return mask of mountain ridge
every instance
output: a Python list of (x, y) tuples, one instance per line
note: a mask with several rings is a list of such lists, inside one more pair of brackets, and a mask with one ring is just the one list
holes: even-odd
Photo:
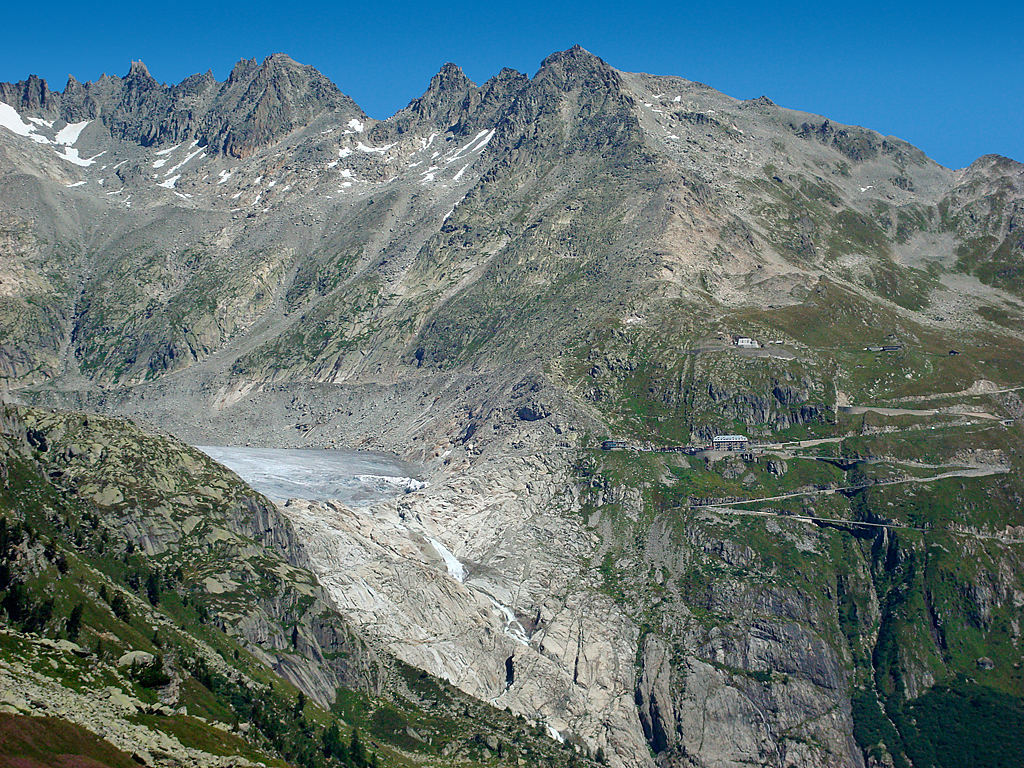
[[(1024, 312), (1021, 165), (986, 155), (959, 173), (939, 166), (906, 142), (757, 99), (741, 101), (684, 78), (621, 72), (579, 47), (547, 57), (533, 78), (506, 69), (479, 87), (448, 64), (411, 105), (385, 121), (373, 121), (307, 69), (286, 59), (240, 62), (226, 84), (200, 74), (174, 87), (158, 86), (141, 67), (82, 89), (76, 103), (100, 110), (69, 124), (1, 105), (0, 155), (0, 373), (12, 401), (127, 417), (195, 444), (383, 448), (420, 463), (431, 486), (364, 515), (329, 504), (282, 507), (310, 543), (310, 566), (345, 615), (400, 659), (557, 730), (567, 741), (629, 768), (764, 765), (846, 766), (929, 764), (922, 707), (957, 697), (959, 675), (1015, 700), (1023, 694), (1014, 599), (1024, 580), (1019, 544)], [(2, 90), (27, 104), (54, 106), (38, 82)], [(706, 451), (715, 435), (749, 437), (750, 451)]]

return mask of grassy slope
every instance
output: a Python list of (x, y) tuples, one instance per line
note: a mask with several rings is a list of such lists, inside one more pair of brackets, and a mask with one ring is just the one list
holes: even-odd
[[(3, 550), (0, 595), (0, 659), (28, 666), (50, 684), (80, 695), (113, 686), (140, 703), (127, 722), (175, 737), (182, 745), (214, 755), (235, 755), (272, 765), (332, 766), (369, 764), (414, 765), (444, 756), (449, 763), (515, 765), (520, 758), (555, 767), (587, 759), (562, 747), (533, 726), (479, 702), (396, 661), (385, 660), (383, 692), (340, 688), (332, 711), (320, 708), (261, 662), (268, 651), (279, 659), (300, 650), (250, 646), (233, 628), (233, 618), (244, 610), (252, 611), (261, 597), (288, 603), (290, 591), (316, 587), (312, 575), (291, 566), (277, 578), (267, 573), (286, 565), (270, 541), (260, 544), (232, 525), (231, 508), (253, 493), (231, 475), (180, 444), (138, 432), (132, 425), (89, 415), (4, 411), (9, 434), (0, 439), (0, 544)], [(163, 525), (183, 514), (199, 542), (185, 536), (172, 548), (173, 556), (150, 554), (131, 544), (131, 532), (150, 517)], [(217, 573), (240, 571), (255, 563), (244, 595), (208, 591), (205, 587), (214, 560)], [(161, 660), (155, 669), (117, 669), (114, 663), (124, 652), (151, 652)], [(177, 713), (157, 705), (167, 676), (178, 681)], [(72, 654), (43, 641), (71, 637), (84, 650)], [(132, 474), (118, 477), (119, 499), (106, 491), (111, 477), (128, 468)], [(363, 757), (351, 751), (352, 730), (362, 733)], [(185, 499), (176, 487), (178, 471), (192, 489)], [(239, 546), (223, 546), (228, 532), (240, 540)], [(291, 615), (305, 621), (301, 598)], [(345, 625), (335, 616), (336, 631), (344, 635)], [(342, 647), (340, 655), (353, 656), (357, 649)], [(325, 743), (344, 745), (326, 754)], [(70, 617), (77, 611), (81, 620), (77, 629)], [(286, 641), (293, 625), (279, 629)], [(205, 526), (220, 533), (203, 537)], [(5, 754), (19, 754), (15, 744)]]

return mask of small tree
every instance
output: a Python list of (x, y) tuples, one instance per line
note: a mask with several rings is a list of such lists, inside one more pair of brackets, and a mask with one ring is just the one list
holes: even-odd
[(365, 749), (359, 737), (358, 728), (354, 728), (351, 737), (349, 750), (352, 763), (357, 766), (366, 766), (367, 764)]
[(72, 641), (77, 641), (81, 626), (84, 604), (79, 601), (72, 609), (66, 625), (66, 630), (67, 638)]
[(126, 601), (120, 592), (116, 592), (110, 602), (110, 606), (111, 610), (116, 617), (125, 623), (129, 623), (131, 618), (129, 609)]
[(147, 597), (151, 605), (155, 606), (159, 604), (160, 600), (160, 589), (159, 578), (155, 572), (150, 572), (147, 577), (146, 586)]
[(344, 764), (349, 762), (349, 755), (348, 750), (341, 737), (340, 731), (336, 722), (332, 722), (330, 726), (324, 730), (322, 735), (324, 756), (328, 758), (332, 757)]

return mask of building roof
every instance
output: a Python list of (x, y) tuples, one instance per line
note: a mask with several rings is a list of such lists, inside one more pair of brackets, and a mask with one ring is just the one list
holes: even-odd
[(714, 441), (732, 442), (749, 441), (748, 437), (741, 435), (718, 435), (713, 438)]

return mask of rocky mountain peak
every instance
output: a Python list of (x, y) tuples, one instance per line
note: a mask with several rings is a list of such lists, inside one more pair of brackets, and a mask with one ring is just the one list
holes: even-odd
[(137, 61), (133, 60), (128, 74), (125, 79), (126, 82), (143, 82), (148, 84), (157, 85), (157, 81), (153, 78), (145, 64), (141, 60)]
[(0, 100), (14, 107), (20, 112), (26, 112), (47, 117), (55, 117), (59, 109), (59, 95), (49, 90), (46, 81), (35, 75), (31, 75), (26, 79), (14, 84), (0, 83)]
[(455, 63), (447, 62), (432, 78), (429, 86), (422, 96), (414, 100), (390, 122), (401, 134), (418, 124), (446, 130), (460, 121), (462, 114), (478, 100), (475, 96), (478, 88)]
[(550, 55), (542, 63), (535, 80), (550, 82), (565, 90), (572, 90), (582, 82), (602, 82), (609, 85), (621, 85), (621, 79), (613, 68), (601, 59), (578, 45), (574, 45), (571, 49)]
[(474, 83), (467, 77), (459, 66), (453, 63), (449, 62), (444, 64), (437, 74), (432, 79), (428, 92), (439, 92), (447, 90), (454, 90), (463, 91), (467, 89), (476, 87)]
[(300, 68), (305, 67), (283, 52), (278, 52), (269, 55), (264, 59), (260, 66), (267, 69), (286, 68)]
[(246, 60), (246, 59), (239, 60), (233, 68), (226, 83), (231, 84), (244, 79), (250, 75), (253, 71), (257, 69), (259, 65), (255, 58)]
[(746, 100), (741, 103), (741, 107), (773, 107), (777, 106), (770, 98), (765, 95), (758, 97), (758, 98)]
[(982, 156), (976, 160), (968, 167), (968, 171), (985, 171), (1002, 175), (1024, 177), (1024, 164), (1007, 157), (996, 154), (988, 154)]

